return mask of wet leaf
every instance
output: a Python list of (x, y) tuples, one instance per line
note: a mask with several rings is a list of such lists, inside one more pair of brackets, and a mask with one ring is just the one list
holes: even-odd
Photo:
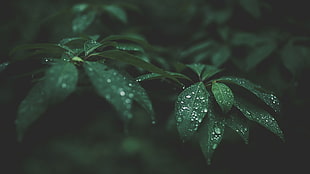
[(258, 123), (266, 128), (278, 136), (284, 141), (284, 136), (282, 131), (279, 127), (276, 120), (266, 111), (250, 103), (239, 97), (236, 97), (235, 100), (235, 104), (234, 104), (243, 114), (246, 117), (250, 120), (254, 121)]
[(197, 131), (200, 124), (207, 113), (208, 111), (209, 94), (204, 85), (202, 82), (199, 82), (195, 84), (190, 86), (180, 93), (177, 99), (175, 106), (175, 110), (177, 123), (177, 127), (180, 135), (183, 140), (189, 140), (195, 133)]
[(98, 94), (112, 104), (119, 113), (124, 121), (127, 121), (131, 119), (133, 115), (132, 116), (131, 110), (133, 101), (137, 101), (146, 111), (148, 111), (153, 120), (154, 118), (154, 114), (153, 110), (152, 105), (145, 91), (138, 83), (127, 76), (112, 68), (108, 67), (108, 66), (98, 62), (90, 62), (86, 61), (84, 64), (84, 68), (86, 73), (89, 77), (93, 86), (96, 90)]
[(232, 108), (234, 101), (234, 96), (232, 90), (226, 85), (222, 83), (218, 83), (214, 82), (216, 83), (212, 83), (212, 87), (211, 89), (213, 94), (215, 98), (215, 99), (224, 113), (226, 113)]
[(206, 65), (202, 64), (187, 64), (189, 65), (185, 65), (195, 72), (198, 76), (199, 77), (201, 77), (202, 73), (204, 70)]
[[(141, 81), (150, 80), (164, 78), (166, 77), (160, 74), (152, 73), (147, 73), (149, 74), (144, 74), (137, 77), (136, 76), (136, 81), (140, 82)], [(191, 81), (192, 80), (188, 77), (182, 74), (173, 72), (166, 72), (168, 73), (172, 76), (176, 78), (184, 79), (189, 80)]]
[(94, 40), (89, 40), (84, 43), (84, 48), (85, 56), (86, 56), (88, 55), (96, 49), (100, 47), (101, 45), (102, 47), (102, 44)]
[(127, 35), (111, 35), (107, 37), (104, 38), (101, 42), (101, 43), (109, 41), (118, 41), (116, 42), (120, 43), (125, 41), (134, 43), (139, 45), (143, 47), (143, 48), (152, 49), (152, 47), (142, 36), (130, 34), (125, 34)]
[(76, 16), (74, 20), (72, 22), (72, 29), (74, 33), (80, 33), (84, 31), (86, 29), (92, 24), (97, 14), (97, 12), (93, 10), (91, 10), (84, 14), (80, 14)]
[(206, 122), (203, 123), (199, 131), (199, 140), (200, 146), (204, 155), (207, 160), (208, 164), (211, 164), (211, 160), (214, 152), (220, 143), (223, 137), (225, 129), (225, 122), (224, 118), (223, 118), (216, 113), (214, 112), (213, 107), (209, 107), (209, 110), (208, 115), (206, 118)]
[(249, 134), (249, 128), (248, 121), (242, 115), (242, 117), (236, 113), (232, 113), (227, 119), (226, 117), (226, 125), (239, 134), (242, 139), (243, 139), (246, 144), (248, 144)]
[(49, 105), (57, 103), (62, 101), (68, 96), (75, 90), (78, 78), (78, 72), (75, 66), (68, 62), (64, 62), (60, 61), (54, 64), (49, 68), (45, 74), (44, 80), (41, 81), (32, 88), (26, 97), (19, 106), (17, 116), (16, 123), (16, 127), (18, 135), (18, 139), (21, 141), (23, 136), (25, 132), (31, 124), (37, 120), (41, 114), (43, 114)]
[(220, 81), (228, 83), (232, 83), (242, 87), (248, 90), (255, 95), (270, 107), (276, 112), (280, 112), (280, 102), (278, 98), (272, 93), (265, 90), (260, 86), (253, 83), (246, 79), (235, 77), (223, 77), (219, 79), (216, 80), (219, 81)]
[(144, 52), (143, 48), (138, 45), (134, 44), (124, 43), (117, 43), (116, 45), (116, 49), (122, 50), (125, 51), (133, 51), (140, 52)]

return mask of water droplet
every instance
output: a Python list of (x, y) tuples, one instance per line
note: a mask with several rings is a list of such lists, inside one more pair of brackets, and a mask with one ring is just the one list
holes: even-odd
[(67, 86), (67, 84), (66, 83), (62, 83), (61, 86), (61, 88), (66, 88)]
[(132, 94), (131, 92), (128, 96), (131, 98), (135, 97), (134, 96), (133, 92)]
[(88, 68), (89, 71), (93, 71), (93, 69), (92, 68)]
[(186, 98), (188, 98), (188, 99), (192, 97), (189, 95), (187, 95)]
[(153, 124), (156, 124), (156, 121), (154, 120), (153, 119), (151, 123)]
[(126, 93), (124, 91), (120, 91), (120, 93), (118, 93), (122, 96), (125, 96)]
[(209, 112), (207, 111), (209, 110), (205, 108), (203, 111), (205, 113)]
[(111, 79), (107, 79), (107, 83), (111, 83)]
[(214, 130), (216, 134), (221, 134), (221, 129), (217, 127), (214, 129)]
[(178, 123), (182, 122), (183, 118), (182, 120), (182, 117), (178, 117), (177, 120), (177, 122), (180, 122)]
[(128, 86), (132, 87), (134, 85), (131, 83), (129, 83)]
[(213, 144), (212, 149), (216, 149), (217, 148), (217, 144)]
[(125, 103), (130, 104), (131, 103), (131, 99), (127, 98), (125, 101)]

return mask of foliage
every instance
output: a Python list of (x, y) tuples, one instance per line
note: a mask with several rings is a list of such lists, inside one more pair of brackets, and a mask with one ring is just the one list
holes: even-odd
[[(281, 115), (289, 115), (288, 111), (293, 112), (293, 107), (305, 109), (307, 94), (306, 90), (299, 90), (298, 84), (303, 84), (301, 79), (306, 79), (305, 74), (309, 71), (310, 61), (309, 37), (310, 21), (298, 13), (281, 15), (289, 6), (280, 7), (275, 2), (252, 0), (197, 1), (179, 0), (157, 2), (149, 0), (143, 1), (131, 0), (127, 2), (94, 1), (77, 3), (72, 0), (60, 3), (46, 1), (42, 4), (33, 0), (36, 11), (25, 9), (19, 12), (30, 22), (36, 14), (38, 22), (33, 22), (28, 28), (21, 22), (11, 23), (11, 28), (20, 28), (20, 40), (10, 43), (8, 38), (4, 37), (9, 45), (0, 61), (0, 80), (14, 84), (27, 83), (24, 88), (16, 84), (12, 90), (19, 91), (16, 98), (7, 104), (15, 109), (13, 113), (18, 142), (23, 143), (29, 141), (37, 127), (55, 111), (62, 117), (72, 118), (65, 112), (73, 112), (71, 107), (59, 109), (73, 101), (79, 103), (72, 108), (86, 109), (88, 117), (94, 112), (106, 111), (105, 122), (100, 126), (119, 127), (110, 120), (115, 115), (125, 126), (125, 132), (141, 131), (138, 126), (153, 127), (159, 132), (161, 128), (168, 140), (174, 139), (176, 132), (187, 147), (190, 143), (198, 144), (208, 164), (210, 164), (216, 150), (224, 140), (223, 147), (228, 147), (230, 139), (234, 139), (233, 131), (247, 144), (256, 139), (249, 141), (250, 128), (256, 136), (256, 125), (265, 128), (283, 140), (288, 124), (277, 124), (283, 122)], [(145, 137), (152, 139), (148, 134), (141, 139), (124, 139), (125, 152), (137, 152), (139, 148), (144, 149), (143, 154), (148, 154), (144, 148), (151, 146), (142, 143)], [(152, 126), (141, 120), (148, 119)], [(1, 104), (9, 100), (3, 97)], [(0, 94), (5, 93), (1, 85)], [(296, 95), (300, 95), (302, 99), (296, 99)], [(100, 99), (91, 98), (92, 94)], [(166, 124), (166, 130), (160, 126)], [(104, 130), (98, 136), (106, 134)], [(174, 146), (181, 146), (179, 142)]]

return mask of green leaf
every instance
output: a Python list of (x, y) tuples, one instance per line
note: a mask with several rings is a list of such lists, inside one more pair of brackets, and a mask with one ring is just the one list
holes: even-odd
[[(147, 73), (149, 74), (144, 74), (137, 77), (136, 76), (136, 81), (140, 82), (141, 81), (150, 80), (164, 78), (166, 77), (160, 74), (152, 73)], [(176, 78), (177, 78), (185, 79), (190, 81), (192, 80), (188, 77), (182, 74), (173, 72), (166, 72), (168, 73), (172, 76)]]
[(123, 35), (111, 35), (107, 37), (106, 37), (100, 42), (103, 43), (107, 41), (118, 41), (119, 44), (121, 42), (124, 41), (135, 43), (143, 47), (148, 49), (152, 49), (152, 46), (142, 37), (138, 35), (130, 34), (127, 34)]
[(92, 84), (100, 96), (105, 98), (109, 102), (110, 102), (121, 115), (123, 120), (126, 121), (131, 120), (132, 116), (131, 110), (133, 101), (137, 101), (142, 107), (148, 111), (152, 119), (154, 119), (154, 114), (153, 110), (152, 105), (146, 93), (142, 87), (138, 83), (127, 76), (123, 74), (118, 71), (98, 62), (90, 62), (86, 61), (84, 64), (84, 68), (86, 73), (90, 79)]
[(234, 97), (233, 93), (230, 88), (226, 85), (222, 83), (220, 83), (214, 82), (216, 83), (212, 83), (212, 87), (211, 89), (214, 96), (217, 102), (224, 113), (226, 113), (232, 108), (234, 101)]
[(246, 60), (246, 70), (248, 71), (252, 69), (261, 62), (265, 59), (275, 50), (277, 46), (275, 42), (273, 40), (269, 39), (260, 44), (262, 45), (258, 47), (254, 47), (247, 57)]
[(185, 66), (189, 67), (191, 70), (192, 70), (197, 74), (200, 79), (201, 77), (202, 73), (205, 69), (205, 66), (207, 65), (201, 64), (189, 64)]
[(284, 136), (282, 131), (279, 127), (276, 120), (266, 111), (262, 109), (239, 97), (236, 97), (235, 100), (235, 104), (234, 104), (243, 114), (246, 117), (250, 120), (254, 121), (258, 123), (266, 128), (278, 136), (284, 141)]
[(89, 4), (83, 3), (78, 3), (80, 4), (76, 4), (72, 7), (72, 11), (75, 13), (80, 13), (86, 10), (89, 6)]
[(126, 13), (123, 9), (116, 5), (107, 5), (103, 6), (103, 9), (109, 13), (111, 15), (119, 20), (124, 23), (127, 23), (127, 17)]
[(242, 117), (236, 113), (232, 113), (227, 119), (226, 117), (226, 125), (239, 134), (242, 139), (243, 139), (246, 144), (248, 144), (249, 134), (249, 128), (248, 121), (243, 117)]
[(208, 65), (200, 64), (188, 64), (190, 65), (185, 65), (194, 71), (202, 81), (203, 81), (222, 71), (223, 70), (219, 69), (216, 67)]
[(45, 53), (52, 53), (50, 52), (62, 53), (66, 50), (60, 47), (56, 44), (44, 43), (40, 43), (38, 44), (26, 44), (20, 45), (16, 47), (11, 50), (10, 55), (11, 55), (17, 52), (17, 51), (34, 50), (45, 50)]
[(190, 86), (180, 93), (177, 99), (175, 106), (175, 110), (177, 123), (177, 127), (180, 135), (183, 140), (188, 140), (194, 135), (203, 119), (207, 113), (208, 111), (209, 94), (204, 85), (202, 82), (199, 82), (195, 84)]
[(143, 48), (138, 45), (134, 44), (124, 43), (117, 43), (116, 45), (116, 49), (122, 50), (125, 51), (133, 51), (140, 52), (144, 52)]
[(96, 49), (102, 46), (102, 44), (94, 40), (89, 40), (84, 43), (84, 48), (85, 56), (86, 56), (88, 55)]
[(285, 67), (295, 76), (299, 75), (305, 67), (306, 66), (307, 66), (310, 64), (307, 65), (307, 60), (309, 60), (310, 54), (310, 49), (307, 47), (298, 45), (294, 45), (293, 42), (295, 40), (292, 40), (285, 45), (281, 52), (281, 55), (282, 61)]
[(195, 45), (186, 50), (182, 51), (180, 56), (183, 57), (187, 57), (197, 52), (203, 51), (204, 50), (209, 47), (213, 44), (214, 44), (214, 41), (210, 40), (204, 42), (202, 42)]
[(207, 160), (208, 164), (211, 164), (211, 160), (214, 152), (220, 143), (223, 137), (225, 129), (225, 122), (224, 118), (221, 118), (218, 114), (214, 112), (213, 107), (209, 107), (208, 117), (206, 117), (206, 122), (203, 123), (199, 131), (199, 140), (200, 146), (204, 155)]
[(255, 0), (239, 0), (240, 5), (244, 8), (244, 10), (253, 16), (253, 17), (258, 18), (262, 15), (261, 14), (259, 6), (259, 1)]
[(260, 86), (253, 83), (248, 80), (242, 78), (234, 77), (223, 77), (219, 79), (216, 80), (219, 81), (230, 83), (232, 83), (242, 87), (246, 89), (255, 95), (270, 107), (276, 112), (280, 112), (280, 102), (278, 98), (272, 93), (265, 90)]
[(90, 11), (84, 14), (80, 14), (76, 16), (74, 20), (72, 22), (72, 29), (74, 33), (80, 33), (82, 32), (88, 27), (92, 24), (97, 14), (97, 12), (93, 10)]
[(206, 64), (205, 69), (202, 74), (202, 79), (203, 81), (213, 76), (222, 71), (224, 70), (220, 69), (219, 69), (216, 67), (208, 65), (207, 66)]
[(45, 92), (45, 90), (42, 83), (38, 83), (32, 88), (26, 97), (20, 104), (18, 108), (17, 117), (15, 122), (16, 126), (17, 136), (18, 141), (22, 141), (24, 135), (27, 129), (43, 114), (48, 107), (49, 102), (49, 98)]
[(30, 91), (26, 97), (19, 106), (18, 111), (16, 122), (18, 138), (21, 141), (24, 134), (30, 125), (38, 119), (40, 115), (44, 113), (44, 112), (50, 104), (54, 104), (62, 101), (68, 96), (75, 90), (78, 78), (78, 72), (75, 66), (69, 62), (65, 62), (59, 61), (46, 71), (44, 79), (34, 86)]
[(169, 77), (169, 75), (167, 72), (160, 68), (154, 65), (142, 60), (136, 56), (123, 51), (115, 50), (109, 50), (107, 51), (96, 53), (91, 54), (91, 56), (98, 56), (111, 59), (120, 61), (137, 67), (142, 68), (148, 71), (159, 74), (166, 76), (164, 77)]
[(230, 49), (228, 46), (221, 46), (217, 51), (215, 54), (214, 53), (211, 60), (213, 64), (214, 65), (217, 67), (218, 67), (225, 63), (229, 58), (231, 54)]

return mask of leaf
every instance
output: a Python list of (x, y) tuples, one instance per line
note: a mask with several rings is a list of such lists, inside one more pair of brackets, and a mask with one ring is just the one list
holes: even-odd
[(90, 56), (99, 56), (111, 59), (120, 61), (137, 67), (142, 68), (148, 71), (159, 74), (166, 76), (164, 77), (168, 77), (170, 76), (167, 72), (160, 68), (154, 65), (142, 60), (134, 55), (128, 53), (123, 51), (113, 50), (109, 50), (107, 51), (96, 53), (91, 54)]
[(15, 123), (16, 124), (17, 138), (19, 142), (22, 141), (24, 135), (26, 131), (45, 111), (48, 107), (49, 102), (49, 98), (45, 92), (45, 90), (42, 83), (38, 83), (32, 88), (26, 97), (21, 103), (18, 108), (17, 117)]
[(208, 117), (206, 117), (206, 122), (203, 123), (199, 131), (199, 140), (200, 146), (205, 157), (206, 158), (209, 165), (211, 164), (211, 159), (216, 148), (217, 148), (221, 141), (223, 137), (225, 129), (225, 120), (218, 115), (218, 114), (213, 111), (213, 107), (209, 107)]
[(233, 130), (240, 135), (240, 136), (244, 141), (247, 145), (248, 144), (249, 134), (249, 126), (247, 120), (243, 117), (242, 117), (236, 113), (232, 113), (226, 120), (225, 122), (227, 126), (231, 128)]
[(226, 113), (232, 108), (234, 101), (234, 96), (230, 88), (226, 85), (222, 83), (220, 83), (214, 82), (216, 83), (212, 83), (212, 87), (211, 89), (213, 94), (215, 98), (215, 99), (224, 113)]
[(299, 75), (305, 67), (306, 65), (307, 67), (307, 60), (309, 60), (310, 54), (310, 50), (308, 47), (296, 45), (293, 44), (293, 40), (289, 42), (288, 42), (281, 51), (281, 55), (282, 61), (285, 67), (295, 76)]
[(102, 44), (94, 40), (89, 40), (84, 43), (84, 48), (85, 56), (86, 56), (88, 55), (96, 49), (100, 47), (101, 45), (102, 47)]
[(41, 43), (37, 44), (23, 44), (16, 47), (11, 50), (10, 55), (11, 55), (17, 52), (17, 51), (34, 50), (45, 50), (45, 53), (57, 52), (58, 53), (63, 53), (64, 49), (60, 47), (56, 44), (44, 43)]
[(231, 54), (230, 49), (229, 47), (225, 46), (221, 46), (217, 51), (215, 54), (214, 53), (211, 60), (214, 66), (215, 65), (217, 67), (221, 66), (224, 63), (228, 60)]
[(144, 52), (143, 48), (138, 45), (134, 44), (124, 43), (117, 43), (116, 45), (116, 49), (122, 50), (125, 51), (133, 51), (140, 52)]
[(72, 29), (74, 33), (80, 33), (82, 32), (88, 27), (92, 24), (97, 14), (97, 12), (93, 10), (90, 11), (84, 14), (80, 14), (76, 16), (74, 20), (72, 22)]
[(225, 82), (229, 83), (232, 83), (242, 87), (248, 90), (255, 95), (276, 112), (280, 112), (280, 102), (278, 98), (272, 93), (265, 90), (260, 86), (253, 83), (248, 80), (242, 78), (234, 77), (223, 77), (219, 79), (216, 80), (219, 81)]
[(203, 81), (213, 76), (222, 71), (224, 70), (220, 69), (219, 69), (216, 67), (208, 65), (207, 66), (206, 64), (205, 69), (202, 74), (202, 79)]
[(0, 64), (0, 72), (4, 71), (7, 67), (9, 64), (9, 62), (4, 62)]
[[(149, 74), (144, 74), (137, 77), (136, 76), (136, 81), (140, 82), (141, 81), (150, 80), (163, 78), (166, 77), (160, 74), (152, 73), (147, 73)], [(192, 80), (188, 77), (182, 74), (173, 72), (168, 72), (170, 75), (176, 78), (179, 78), (189, 80), (191, 81)]]
[(107, 5), (103, 6), (103, 9), (109, 13), (111, 15), (119, 20), (124, 23), (127, 23), (127, 17), (126, 13), (123, 9), (116, 5)]
[(202, 82), (199, 82), (195, 84), (190, 86), (180, 93), (177, 99), (175, 106), (175, 110), (177, 123), (177, 127), (180, 135), (183, 140), (188, 140), (194, 135), (203, 119), (207, 113), (208, 111), (209, 94), (204, 85)]
[(201, 64), (187, 64), (189, 65), (185, 65), (194, 71), (199, 77), (202, 81), (206, 80), (206, 79), (211, 77), (216, 74), (223, 70), (221, 70), (213, 66)]
[(197, 52), (202, 51), (207, 48), (211, 46), (211, 45), (215, 42), (211, 40), (211, 42), (209, 39), (208, 41), (202, 42), (195, 45), (186, 50), (182, 51), (180, 56), (183, 57), (187, 57)]
[(204, 70), (206, 65), (202, 64), (187, 64), (189, 65), (185, 65), (195, 72), (198, 76), (199, 77), (201, 77), (202, 73)]
[(278, 136), (284, 141), (284, 136), (282, 131), (279, 127), (276, 120), (266, 111), (246, 101), (239, 97), (236, 97), (235, 100), (235, 104), (234, 104), (243, 114), (246, 117), (250, 120), (254, 121), (258, 123), (266, 128)]
[(80, 4), (76, 4), (72, 7), (72, 11), (75, 13), (80, 13), (86, 10), (89, 6), (89, 4), (83, 3), (78, 3)]
[(261, 62), (265, 59), (275, 50), (277, 46), (275, 42), (273, 40), (269, 39), (265, 41), (264, 41), (261, 46), (257, 47), (254, 47), (247, 57), (246, 60), (246, 70), (248, 71), (252, 69)]
[(56, 63), (46, 72), (44, 82), (44, 87), (49, 95), (49, 96), (53, 96), (50, 98), (50, 102), (55, 103), (53, 102), (58, 102), (63, 100), (75, 90), (78, 79), (78, 71), (72, 63), (60, 61)]
[(154, 119), (154, 114), (153, 110), (152, 105), (146, 93), (142, 87), (135, 81), (124, 75), (116, 70), (98, 62), (91, 62), (85, 61), (84, 66), (85, 71), (87, 75), (88, 75), (90, 79), (92, 84), (100, 96), (103, 97), (114, 106), (117, 111), (121, 115), (123, 120), (126, 121), (131, 120), (132, 116), (131, 110), (133, 101), (137, 101), (142, 107), (148, 111), (152, 119)]
[(19, 106), (17, 116), (16, 123), (16, 127), (18, 136), (18, 140), (21, 141), (25, 132), (31, 124), (37, 120), (41, 114), (43, 114), (49, 105), (57, 103), (62, 101), (68, 96), (75, 90), (78, 78), (78, 72), (74, 65), (68, 62), (58, 61), (60, 62), (55, 63), (52, 67), (48, 69), (43, 80), (36, 84), (30, 91), (26, 97)]
[(142, 37), (138, 35), (128, 34), (124, 35), (111, 35), (107, 37), (106, 37), (100, 42), (102, 43), (108, 41), (118, 41), (118, 43), (122, 42), (123, 41), (127, 41), (138, 44), (139, 45), (143, 47), (148, 49), (152, 49), (152, 46)]
[(244, 10), (253, 16), (253, 17), (258, 18), (262, 15), (261, 14), (259, 6), (259, 1), (255, 0), (239, 0), (240, 5), (244, 8)]

